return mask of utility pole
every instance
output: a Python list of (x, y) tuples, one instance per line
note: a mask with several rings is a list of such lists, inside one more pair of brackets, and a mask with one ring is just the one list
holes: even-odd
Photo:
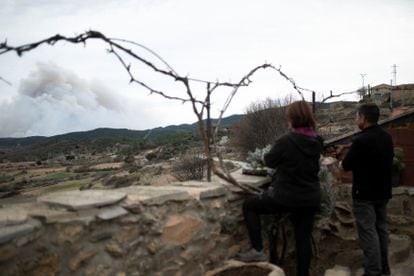
[(212, 162), (211, 158), (211, 154), (212, 146), (211, 148), (212, 140), (212, 129), (210, 113), (211, 104), (210, 101), (210, 96), (211, 92), (210, 87), (210, 83), (207, 83), (207, 98), (206, 102), (207, 102), (206, 106), (207, 112), (207, 123), (206, 121), (207, 127), (206, 125), (207, 131), (208, 147), (207, 166), (207, 182), (211, 182)]
[(365, 88), (365, 84), (364, 79), (367, 74), (366, 73), (362, 73), (360, 74), (362, 78), (362, 87)]
[(363, 94), (361, 98), (364, 98), (366, 90), (365, 92), (365, 76), (368, 74), (364, 73), (359, 74), (361, 75), (362, 81), (362, 89), (363, 93), (362, 91)]

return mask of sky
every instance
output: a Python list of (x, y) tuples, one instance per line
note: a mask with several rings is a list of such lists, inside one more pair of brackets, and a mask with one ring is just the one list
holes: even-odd
[[(89, 30), (96, 30), (111, 38), (125, 39), (144, 45), (161, 57), (180, 75), (207, 81), (237, 82), (253, 68), (267, 62), (278, 67), (301, 87), (315, 91), (317, 100), (332, 94), (355, 91), (363, 85), (389, 84), (394, 78), (392, 65), (396, 64), (396, 84), (414, 83), (414, 1), (408, 0), (294, 0), (290, 1), (274, 0), (247, 1), (243, 0), (87, 0), (1, 0), (0, 5), (0, 41), (16, 46), (41, 40), (58, 33), (67, 36), (74, 36)], [(139, 130), (195, 122), (196, 118), (189, 103), (171, 100), (152, 94), (135, 83), (129, 83), (129, 75), (116, 57), (108, 52), (108, 46), (98, 41), (88, 41), (85, 46), (61, 42), (53, 46), (44, 45), (19, 57), (14, 53), (0, 54), (0, 137), (48, 136), (75, 131), (84, 131), (101, 127), (126, 128)], [(238, 91), (224, 115), (243, 114), (251, 103), (269, 98), (280, 99), (299, 95), (287, 81), (271, 70), (259, 70), (251, 79), (252, 83)], [(179, 97), (186, 97), (183, 86), (135, 61), (128, 59), (135, 77), (160, 91)], [(212, 117), (217, 117), (232, 89), (220, 89), (212, 94)], [(162, 69), (167, 68), (155, 55), (131, 44), (123, 44)], [(205, 83), (191, 83), (193, 94), (202, 100), (205, 96)], [(351, 95), (335, 99), (358, 100), (357, 95)], [(311, 101), (311, 93), (304, 92), (305, 99)]]

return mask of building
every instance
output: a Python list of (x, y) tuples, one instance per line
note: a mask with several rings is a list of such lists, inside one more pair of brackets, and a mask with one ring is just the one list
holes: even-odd
[(392, 108), (399, 106), (414, 105), (414, 84), (403, 84), (394, 86), (386, 84), (380, 84), (369, 89), (369, 94), (371, 98), (377, 105), (381, 105), (388, 104)]

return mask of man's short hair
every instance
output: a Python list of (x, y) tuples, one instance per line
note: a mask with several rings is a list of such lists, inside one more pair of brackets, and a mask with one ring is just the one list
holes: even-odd
[(357, 111), (359, 115), (363, 115), (369, 123), (374, 124), (376, 124), (377, 123), (379, 119), (380, 111), (377, 105), (373, 103), (367, 103), (369, 104), (364, 104), (359, 107)]

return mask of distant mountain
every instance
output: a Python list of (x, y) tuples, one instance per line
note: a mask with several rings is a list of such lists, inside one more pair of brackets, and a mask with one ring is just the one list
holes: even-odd
[[(61, 154), (70, 154), (74, 152), (80, 153), (105, 151), (117, 144), (123, 144), (138, 148), (142, 147), (144, 143), (153, 145), (170, 143), (179, 144), (183, 142), (194, 141), (198, 140), (197, 122), (192, 124), (173, 125), (144, 130), (117, 129), (109, 128), (100, 128), (88, 131), (82, 131), (63, 134), (48, 137), (42, 136), (38, 136), (19, 138), (0, 138), (0, 161), (4, 159), (15, 161), (42, 159), (46, 159)], [(222, 119), (220, 126), (224, 128), (230, 127), (241, 119), (245, 115), (232, 115)], [(212, 123), (214, 124), (217, 120), (213, 118)]]

